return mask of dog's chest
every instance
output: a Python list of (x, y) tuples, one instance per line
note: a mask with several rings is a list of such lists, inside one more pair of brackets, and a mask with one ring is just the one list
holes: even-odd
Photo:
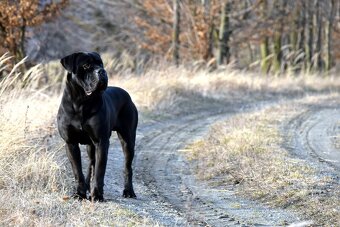
[(70, 122), (70, 126), (72, 127), (79, 132), (82, 132), (83, 130), (83, 125), (81, 121), (82, 120), (79, 120), (76, 118), (72, 119)]
[(76, 115), (64, 115), (64, 117), (63, 118), (62, 116), (58, 122), (58, 126), (59, 132), (61, 136), (65, 141), (73, 143), (89, 144), (91, 141), (90, 137), (86, 131), (84, 130), (84, 126), (81, 121), (80, 117)]
[(73, 115), (70, 119), (70, 120), (69, 124), (73, 126), (78, 132), (85, 133), (84, 128), (87, 123), (88, 117), (86, 111), (85, 113), (83, 108), (82, 108), (77, 111), (73, 113)]
[(62, 118), (63, 120), (62, 125), (66, 126), (66, 130), (67, 130), (71, 129), (73, 132), (75, 131), (79, 133), (83, 132), (83, 127), (85, 120), (84, 108), (82, 106), (72, 105), (68, 105), (72, 108), (65, 108), (69, 111), (63, 111), (61, 115), (66, 116)]
[(81, 105), (79, 106), (75, 104), (73, 104), (73, 110), (71, 115), (72, 124), (78, 128), (82, 128), (81, 127), (91, 115), (91, 108), (86, 108), (86, 106)]

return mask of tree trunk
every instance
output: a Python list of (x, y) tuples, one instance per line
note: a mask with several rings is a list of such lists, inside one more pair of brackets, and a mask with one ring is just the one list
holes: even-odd
[[(268, 57), (270, 53), (269, 52), (269, 40), (268, 35), (267, 37), (265, 33), (262, 38), (260, 46), (261, 58), (261, 71), (264, 73), (268, 73), (269, 69), (269, 61)], [(267, 0), (263, 0), (261, 3), (260, 8), (261, 6), (261, 20), (262, 22), (266, 21), (267, 17), (267, 15), (266, 13), (268, 9), (268, 4)]]
[(306, 19), (306, 4), (303, 0), (301, 3), (301, 8), (299, 18), (299, 28), (300, 30), (299, 35), (298, 48), (299, 50), (304, 52), (305, 38)]
[(325, 61), (325, 70), (329, 71), (331, 69), (332, 65), (332, 29), (336, 12), (336, 0), (331, 0), (330, 3), (330, 13), (328, 18), (327, 19), (325, 29), (325, 48), (326, 52)]
[(210, 59), (214, 57), (213, 49), (214, 47), (214, 33), (215, 29), (214, 22), (214, 15), (210, 15), (211, 5), (210, 0), (203, 0), (201, 1), (204, 8), (204, 14), (205, 20), (209, 21), (208, 26), (209, 24), (208, 42), (208, 43), (207, 47), (203, 56), (203, 58), (205, 61), (209, 61)]
[(314, 5), (314, 9), (315, 11), (313, 19), (313, 27), (315, 30), (314, 34), (316, 35), (316, 39), (314, 55), (315, 55), (314, 65), (314, 69), (318, 71), (319, 70), (321, 69), (322, 63), (321, 55), (322, 41), (322, 20), (320, 14), (320, 4), (319, 0), (315, 0)]
[(293, 5), (294, 9), (293, 13), (292, 26), (290, 34), (290, 38), (291, 50), (295, 52), (297, 52), (299, 47), (298, 46), (298, 38), (299, 32), (298, 34), (299, 24), (300, 14), (301, 8), (298, 7), (298, 4), (300, 3), (295, 3), (295, 5)]
[(314, 41), (313, 32), (313, 16), (312, 3), (308, 0), (306, 3), (306, 24), (305, 33), (306, 41), (305, 46), (306, 64), (306, 71), (309, 72), (311, 68), (312, 63), (313, 49), (313, 39)]
[(20, 37), (20, 42), (18, 51), (17, 56), (19, 61), (24, 58), (26, 54), (25, 47), (26, 31), (26, 21), (27, 20), (23, 19), (23, 23), (20, 29), (21, 34)]
[(250, 42), (247, 42), (247, 46), (249, 51), (249, 57), (250, 63), (253, 63), (255, 61), (252, 47)]
[(268, 37), (264, 37), (261, 42), (260, 48), (261, 56), (261, 69), (263, 73), (268, 73), (269, 69), (269, 51), (269, 39)]
[(280, 72), (281, 68), (281, 63), (282, 55), (281, 51), (282, 41), (282, 37), (280, 32), (278, 31), (276, 31), (274, 37), (274, 46), (273, 51), (274, 55), (273, 62), (274, 71), (277, 73)]
[(283, 31), (285, 20), (285, 15), (286, 1), (279, 0), (275, 0), (274, 6), (277, 10), (278, 12), (279, 18), (275, 25), (274, 26), (274, 37), (273, 41), (274, 47), (273, 51), (274, 55), (273, 62), (273, 67), (275, 72), (278, 73), (281, 71), (282, 59), (282, 47)]
[(219, 45), (217, 63), (219, 65), (221, 65), (225, 63), (228, 64), (230, 59), (230, 51), (229, 42), (231, 31), (230, 32), (229, 20), (229, 16), (231, 8), (230, 1), (231, 0), (225, 0), (223, 4), (223, 6), (221, 14), (221, 21), (219, 35)]
[(214, 57), (213, 51), (214, 45), (214, 35), (215, 27), (212, 19), (211, 22), (208, 24), (210, 25), (208, 37), (208, 42), (209, 42), (206, 50), (203, 57), (205, 61), (209, 61), (210, 59)]
[(173, 60), (176, 66), (180, 65), (179, 64), (179, 52), (180, 42), (179, 38), (180, 32), (180, 0), (173, 0), (174, 7), (174, 11), (173, 28), (173, 36), (172, 40), (173, 52)]

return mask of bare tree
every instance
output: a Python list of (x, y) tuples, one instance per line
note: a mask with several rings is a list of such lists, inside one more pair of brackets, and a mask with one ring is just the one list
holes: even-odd
[(313, 67), (314, 65), (314, 69), (318, 70), (321, 68), (322, 62), (321, 56), (322, 40), (322, 27), (323, 27), (320, 9), (320, 1), (318, 0), (314, 0), (314, 8), (315, 12), (313, 18), (313, 27), (316, 40), (315, 39), (314, 58), (315, 56)]
[[(268, 73), (269, 69), (269, 53), (270, 55), (269, 48), (269, 38), (265, 33), (262, 38), (260, 46), (261, 56), (261, 69), (263, 73)], [(260, 7), (261, 7), (260, 12), (261, 15), (260, 16), (262, 21), (265, 21), (267, 18), (268, 3), (267, 0), (262, 0)]]
[(306, 36), (305, 49), (306, 60), (305, 67), (308, 72), (310, 70), (312, 65), (313, 47), (313, 42), (314, 38), (313, 33), (313, 12), (312, 5), (311, 1), (306, 1), (305, 18), (306, 23), (304, 24), (306, 25), (305, 30), (305, 38)]
[(283, 33), (285, 18), (286, 17), (285, 13), (287, 1), (277, 0), (275, 0), (274, 5), (274, 11), (276, 8), (276, 15), (275, 13), (276, 18), (278, 18), (276, 23), (274, 25), (274, 29), (275, 29), (274, 33), (273, 42), (273, 55), (274, 53), (273, 62), (273, 69), (276, 73), (281, 71), (282, 57), (282, 45)]
[(179, 52), (180, 42), (179, 38), (180, 32), (180, 0), (173, 0), (174, 9), (174, 13), (173, 32), (173, 38), (172, 42), (173, 50), (173, 60), (177, 67), (179, 64)]
[(331, 69), (332, 65), (333, 58), (332, 57), (332, 49), (333, 45), (332, 40), (332, 34), (333, 34), (332, 30), (336, 13), (337, 5), (337, 4), (340, 5), (336, 0), (330, 0), (329, 5), (329, 7), (330, 11), (326, 20), (325, 33), (325, 48), (326, 52), (325, 57), (325, 68), (328, 72)]
[(219, 44), (218, 51), (217, 64), (220, 65), (224, 63), (228, 64), (230, 59), (230, 51), (229, 42), (230, 36), (232, 32), (230, 28), (230, 24), (229, 15), (231, 11), (231, 1), (229, 0), (224, 0), (221, 15), (221, 19), (219, 35)]

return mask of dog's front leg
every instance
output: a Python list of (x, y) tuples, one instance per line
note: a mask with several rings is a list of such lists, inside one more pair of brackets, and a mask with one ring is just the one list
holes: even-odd
[(104, 179), (106, 167), (108, 154), (109, 143), (109, 139), (105, 139), (107, 140), (102, 140), (98, 143), (94, 146), (96, 146), (95, 163), (95, 168), (94, 175), (93, 184), (91, 188), (91, 197), (93, 201), (104, 201), (103, 194)]
[(81, 199), (86, 199), (86, 194), (87, 188), (82, 170), (81, 157), (80, 150), (78, 144), (74, 144), (68, 143), (66, 145), (66, 152), (69, 159), (71, 163), (72, 168), (77, 184), (76, 192), (73, 195), (73, 197)]
[(87, 151), (89, 159), (89, 163), (88, 170), (86, 178), (86, 183), (88, 187), (89, 193), (91, 193), (91, 181), (93, 177), (95, 169), (95, 146), (92, 144), (88, 145), (87, 146)]

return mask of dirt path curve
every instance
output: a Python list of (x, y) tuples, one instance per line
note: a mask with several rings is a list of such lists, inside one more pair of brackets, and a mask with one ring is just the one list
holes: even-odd
[(335, 99), (325, 100), (318, 104), (312, 104), (307, 106), (307, 110), (303, 111), (289, 121), (283, 129), (285, 136), (285, 146), (292, 154), (297, 156), (304, 160), (314, 167), (319, 171), (319, 177), (326, 177), (333, 180), (329, 181), (335, 183), (322, 186), (319, 190), (322, 191), (326, 191), (330, 188), (339, 187), (340, 177), (340, 150), (339, 146), (340, 124), (340, 107), (338, 96)]
[(138, 199), (134, 200), (121, 198), (122, 184), (123, 154), (116, 145), (110, 152), (106, 176), (105, 195), (107, 199), (117, 202), (137, 213), (156, 221), (161, 225), (170, 226), (258, 226), (280, 226), (300, 220), (295, 215), (283, 210), (269, 208), (244, 199), (238, 198), (232, 190), (213, 188), (204, 183), (196, 181), (187, 162), (183, 159), (180, 151), (186, 144), (203, 135), (212, 123), (224, 119), (238, 112), (254, 111), (263, 108), (263, 103), (246, 107), (236, 106), (231, 110), (219, 110), (215, 108), (170, 120), (139, 125), (136, 150), (137, 154), (134, 162), (135, 176), (135, 189)]
[[(317, 161), (325, 162), (340, 171), (340, 150), (336, 148), (336, 139), (339, 132), (340, 114), (340, 110), (335, 108), (326, 107), (324, 108), (312, 108), (308, 111), (302, 113), (295, 118), (291, 120), (287, 128), (288, 134), (290, 138), (294, 138), (291, 143), (294, 148), (294, 153), (307, 159), (318, 159)], [(315, 162), (317, 160), (311, 160)]]

